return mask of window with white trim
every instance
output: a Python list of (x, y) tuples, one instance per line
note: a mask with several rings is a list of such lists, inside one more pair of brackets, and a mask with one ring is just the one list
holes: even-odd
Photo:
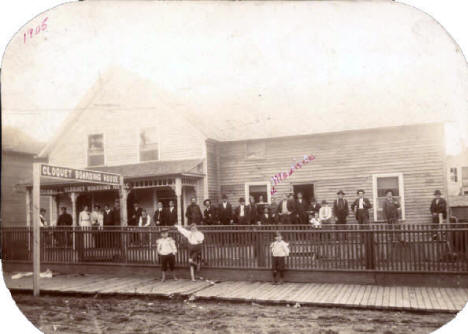
[(88, 136), (88, 151), (87, 153), (88, 157), (87, 162), (88, 160), (88, 166), (100, 166), (104, 165), (104, 143), (103, 134), (93, 134)]
[(450, 168), (450, 181), (455, 183), (458, 182), (458, 168), (456, 167), (452, 168)]
[(260, 202), (260, 196), (264, 197), (263, 198), (263, 202), (271, 204), (270, 194), (270, 190), (271, 184), (268, 182), (253, 182), (249, 183), (245, 183), (245, 199), (247, 204), (251, 195), (255, 198), (255, 202), (258, 203)]
[(148, 128), (141, 129), (139, 139), (140, 137), (139, 146), (139, 157), (141, 162), (146, 161), (150, 161), (159, 160), (159, 135), (157, 131), (156, 127), (150, 127)]
[(462, 188), (462, 192), (464, 195), (468, 195), (468, 166), (462, 166), (461, 169), (461, 176)]
[(374, 221), (379, 221), (384, 220), (383, 211), (383, 204), (386, 199), (386, 194), (389, 190), (393, 192), (393, 197), (400, 205), (400, 219), (405, 219), (404, 191), (403, 176), (401, 173), (395, 173), (391, 174), (373, 174), (373, 189), (374, 211)]

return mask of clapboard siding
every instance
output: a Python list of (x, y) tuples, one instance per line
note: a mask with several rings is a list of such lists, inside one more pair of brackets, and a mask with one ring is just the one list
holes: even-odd
[(403, 173), (406, 216), (406, 221), (417, 222), (430, 222), (429, 206), (434, 189), (441, 189), (445, 194), (443, 126), (439, 124), (431, 124), (334, 133), (286, 138), (266, 139), (266, 155), (264, 159), (250, 160), (245, 158), (246, 142), (228, 142), (220, 143), (220, 187), (222, 192), (230, 192), (230, 199), (237, 202), (237, 198), (244, 195), (244, 182), (264, 181), (270, 183), (272, 175), (289, 170), (295, 159), (300, 162), (304, 155), (313, 155), (317, 158), (296, 171), (287, 179), (276, 186), (277, 192), (273, 197), (279, 199), (282, 193), (292, 191), (292, 184), (305, 183), (314, 183), (316, 199), (331, 201), (335, 199), (337, 191), (341, 189), (346, 192), (348, 200), (354, 200), (356, 189), (363, 188), (366, 192), (366, 196), (373, 200), (372, 174)]
[[(159, 111), (135, 110), (96, 109), (92, 107), (85, 110), (53, 149), (50, 154), (50, 163), (59, 165), (72, 166), (78, 168), (87, 166), (87, 140), (89, 134), (104, 134), (105, 165), (110, 166), (137, 163), (139, 162), (139, 133), (142, 128), (155, 127), (159, 133), (160, 160), (174, 160), (198, 158), (204, 158), (205, 137), (185, 119), (175, 113), (160, 113)], [(111, 119), (118, 119), (117, 123)]]
[[(13, 152), (8, 152), (2, 151), (1, 187), (1, 223), (5, 226), (26, 226), (26, 197), (25, 190), (17, 185), (27, 179), (32, 177), (32, 171), (33, 155)], [(47, 209), (46, 217), (49, 221), (49, 196), (41, 196), (40, 207)]]
[(219, 200), (220, 198), (218, 180), (219, 175), (218, 174), (218, 161), (217, 142), (210, 140), (206, 142), (207, 161), (207, 166), (208, 194), (209, 198), (213, 200), (214, 202)]

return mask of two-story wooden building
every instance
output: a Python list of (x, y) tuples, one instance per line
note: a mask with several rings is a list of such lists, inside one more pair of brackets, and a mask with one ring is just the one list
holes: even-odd
[[(222, 138), (216, 137), (205, 124), (211, 120), (198, 121), (192, 116), (179, 111), (173, 101), (150, 82), (123, 70), (113, 68), (103, 79), (98, 80), (67, 120), (61, 130), (43, 150), (40, 156), (48, 156), (50, 164), (78, 168), (85, 168), (122, 174), (126, 183), (132, 189), (128, 198), (129, 207), (135, 201), (152, 213), (158, 200), (166, 205), (170, 199), (176, 201), (180, 212), (184, 211), (193, 196), (201, 204), (206, 197), (218, 201), (224, 193), (235, 206), (241, 197), (262, 195), (269, 203), (279, 200), (284, 193), (301, 191), (310, 199), (333, 201), (338, 190), (343, 190), (350, 203), (356, 196), (356, 190), (362, 188), (374, 206), (370, 221), (382, 220), (381, 203), (387, 189), (392, 189), (401, 203), (401, 219), (413, 223), (430, 222), (429, 204), (436, 188), (447, 194), (443, 123), (434, 123), (345, 130), (262, 138), (255, 134), (246, 139), (229, 138), (229, 133), (224, 132)], [(109, 186), (82, 184), (43, 180), (41, 191), (60, 206), (76, 207), (76, 213), (85, 205), (112, 205), (119, 196), (119, 190)], [(290, 173), (291, 165), (303, 160), (305, 154), (316, 158)], [(275, 186), (276, 192), (272, 192), (273, 176), (284, 172), (289, 174)]]

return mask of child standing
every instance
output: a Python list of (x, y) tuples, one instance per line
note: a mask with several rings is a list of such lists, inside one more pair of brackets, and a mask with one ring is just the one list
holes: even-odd
[(278, 272), (280, 277), (279, 284), (284, 283), (283, 279), (284, 277), (285, 263), (285, 259), (289, 254), (290, 252), (288, 243), (282, 240), (282, 236), (280, 232), (276, 232), (275, 236), (275, 240), (270, 246), (272, 253), (272, 260), (273, 280), (273, 284), (278, 284), (276, 279)]
[(193, 223), (190, 227), (190, 231), (177, 224), (175, 226), (181, 234), (187, 238), (189, 246), (189, 261), (191, 280), (195, 282), (195, 268), (198, 272), (200, 270), (201, 254), (202, 248), (202, 244), (204, 240), (204, 234), (197, 229), (197, 225)]
[(171, 272), (174, 280), (178, 280), (177, 279), (174, 272), (175, 260), (175, 254), (177, 253), (177, 249), (173, 238), (169, 237), (167, 229), (161, 230), (161, 237), (157, 241), (157, 251), (161, 261), (161, 265), (162, 275), (161, 282), (165, 282), (167, 268)]

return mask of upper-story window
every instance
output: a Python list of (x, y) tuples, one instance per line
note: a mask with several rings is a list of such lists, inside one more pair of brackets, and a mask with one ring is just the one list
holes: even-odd
[(103, 134), (93, 134), (88, 136), (88, 166), (100, 166), (104, 165), (104, 145)]
[(266, 143), (263, 141), (248, 141), (250, 142), (246, 142), (246, 158), (249, 159), (264, 159), (266, 156)]
[(148, 161), (159, 160), (159, 135), (157, 131), (156, 127), (148, 127), (150, 128), (145, 128), (140, 131), (140, 136), (139, 151), (140, 161)]
[(462, 189), (463, 196), (464, 195), (468, 195), (468, 166), (462, 166), (461, 171)]
[(458, 182), (458, 168), (454, 167), (455, 168), (450, 168), (450, 181), (453, 182)]

